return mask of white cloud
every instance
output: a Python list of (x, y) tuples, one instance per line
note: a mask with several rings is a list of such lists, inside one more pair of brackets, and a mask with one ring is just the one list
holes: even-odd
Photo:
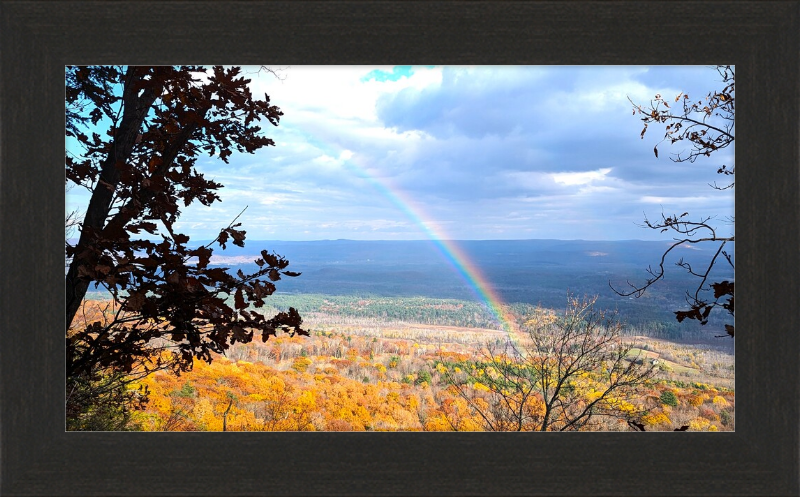
[(672, 205), (687, 204), (694, 204), (703, 203), (708, 201), (708, 197), (673, 197), (651, 196), (644, 196), (640, 198), (640, 202), (652, 204), (668, 204)]
[(352, 119), (356, 122), (376, 122), (375, 103), (381, 94), (394, 93), (406, 88), (423, 88), (441, 81), (441, 68), (418, 69), (409, 77), (393, 81), (379, 82), (375, 80), (363, 82), (359, 79), (377, 67), (370, 66), (290, 66), (280, 71), (282, 80), (263, 73), (250, 84), (255, 95), (266, 93), (270, 96), (271, 102), (281, 108), (285, 114), (284, 119), (292, 120), (298, 118), (303, 120), (328, 119)]
[(602, 181), (613, 170), (610, 168), (602, 168), (596, 171), (576, 172), (569, 172), (555, 173), (549, 174), (556, 183), (570, 186), (577, 185), (586, 185), (598, 181)]

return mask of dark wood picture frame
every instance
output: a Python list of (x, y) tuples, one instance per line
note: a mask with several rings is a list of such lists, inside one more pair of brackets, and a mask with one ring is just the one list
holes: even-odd
[[(797, 495), (800, 490), (800, 366), (800, 288), (800, 202), (800, 145), (800, 1), (775, 2), (591, 1), (526, 2), (354, 1), (276, 2), (248, 1), (0, 1), (0, 272), (0, 494), (7, 496), (50, 495), (158, 496), (172, 495)], [(567, 434), (417, 433), (64, 433), (64, 372), (62, 246), (63, 65), (72, 64), (156, 63), (301, 64), (736, 64), (738, 79), (738, 190), (736, 196), (739, 293), (737, 372), (737, 429), (735, 433), (571, 433)]]

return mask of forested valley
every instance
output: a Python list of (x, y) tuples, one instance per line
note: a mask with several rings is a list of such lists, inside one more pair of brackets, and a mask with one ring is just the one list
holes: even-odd
[[(497, 367), (496, 358), (484, 355), (487, 347), (507, 348), (511, 340), (520, 340), (502, 329), (486, 308), (477, 302), (419, 297), (382, 297), (274, 294), (268, 312), (277, 312), (291, 305), (304, 315), (310, 337), (277, 336), (265, 343), (235, 344), (223, 354), (215, 354), (211, 363), (195, 359), (192, 370), (176, 375), (169, 371), (158, 371), (128, 386), (149, 400), (140, 409), (132, 412), (124, 429), (155, 431), (482, 431), (494, 428), (483, 416), (473, 395), (490, 395), (491, 382), (480, 379)], [(627, 353), (632, 360), (655, 363), (653, 375), (637, 389), (637, 395), (624, 400), (644, 431), (667, 431), (686, 427), (693, 431), (726, 431), (735, 429), (734, 359), (727, 341), (691, 345), (636, 334), (645, 331), (626, 328), (624, 339), (636, 345)], [(598, 416), (588, 430), (630, 430), (628, 416)], [(109, 301), (90, 301), (87, 319), (102, 319), (102, 314), (114, 312)], [(542, 314), (543, 309), (530, 304), (516, 304), (508, 310), (514, 316)], [(569, 383), (583, 398), (591, 398), (593, 390), (580, 376)], [(542, 406), (530, 401), (531, 420)], [(456, 386), (470, 390), (467, 397)]]

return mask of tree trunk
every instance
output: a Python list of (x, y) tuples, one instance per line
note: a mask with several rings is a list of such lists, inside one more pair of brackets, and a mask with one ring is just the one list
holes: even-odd
[(233, 400), (232, 398), (231, 398), (227, 407), (223, 415), (223, 430), (221, 431), (226, 432), (227, 430), (227, 417), (232, 406)]
[(111, 149), (103, 163), (99, 178), (94, 190), (81, 227), (81, 232), (78, 244), (65, 279), (66, 305), (66, 329), (68, 330), (89, 286), (89, 281), (79, 275), (79, 268), (92, 265), (96, 257), (91, 248), (94, 239), (103, 228), (109, 213), (115, 190), (119, 181), (119, 171), (116, 166), (128, 160), (143, 122), (159, 93), (151, 89), (145, 89), (140, 96), (134, 85), (147, 73), (131, 66), (126, 71), (123, 95), (123, 117), (116, 131)]

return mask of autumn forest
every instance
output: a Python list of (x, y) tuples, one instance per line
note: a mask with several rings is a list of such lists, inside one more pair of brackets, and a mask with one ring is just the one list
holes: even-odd
[[(529, 112), (521, 112), (508, 139), (521, 149), (500, 166), (492, 155), (477, 162), (458, 145), (453, 156), (432, 162), (438, 148), (416, 158), (414, 146), (452, 146), (449, 133), (486, 136), (470, 102), (506, 94), (468, 85), (466, 115), (454, 98), (426, 101), (428, 93), (406, 86), (417, 70), (409, 66), (359, 73), (351, 105), (337, 108), (328, 144), (312, 139), (292, 147), (287, 141), (307, 134), (294, 119), (322, 120), (321, 105), (291, 112), (291, 81), (271, 67), (131, 66), (71, 66), (66, 68), (65, 357), (65, 427), (67, 431), (735, 431), (733, 164), (734, 119), (735, 69), (726, 65), (710, 69), (718, 86), (703, 94), (625, 98), (614, 93), (613, 109), (644, 125), (632, 144), (656, 134), (653, 153), (630, 152), (629, 164), (570, 170), (527, 141), (539, 138), (540, 125), (524, 140), (515, 139), (544, 97), (531, 95)], [(707, 181), (683, 198), (667, 195), (670, 172), (702, 167), (706, 158), (725, 160), (709, 167), (720, 183)], [(447, 90), (447, 84), (484, 76), (467, 68), (421, 68), (421, 84)], [(676, 200), (693, 206), (644, 219), (629, 207), (607, 208), (609, 191), (637, 206)], [(380, 117), (379, 126), (360, 141), (362, 153), (338, 146), (350, 130)], [(644, 241), (613, 231), (638, 220), (650, 238)], [(368, 91), (380, 91), (359, 120), (349, 115)], [(383, 160), (363, 160), (388, 137), (402, 139), (402, 146), (387, 144)], [(443, 116), (461, 116), (446, 126), (425, 120), (441, 104)], [(523, 81), (545, 69), (522, 67), (508, 74)], [(565, 164), (583, 164), (589, 155), (571, 156), (572, 141), (563, 151)], [(272, 102), (266, 87), (287, 99), (286, 109)], [(677, 167), (656, 167), (660, 149)], [(442, 225), (458, 231), (462, 237), (447, 237)], [(334, 228), (349, 239), (325, 237)], [(583, 240), (584, 230), (605, 241)], [(413, 103), (421, 116), (405, 113)], [(464, 199), (464, 191), (487, 196)], [(642, 86), (626, 79), (631, 92)]]
[[(191, 370), (178, 376), (169, 371), (159, 371), (131, 384), (128, 388), (148, 395), (148, 403), (133, 412), (125, 428), (148, 431), (380, 431), (477, 431), (503, 429), (481, 415), (479, 399), (492, 397), (490, 374), (504, 365), (499, 356), (489, 357), (481, 349), (507, 345), (508, 335), (496, 329), (443, 324), (452, 316), (469, 313), (474, 320), (478, 306), (466, 301), (426, 298), (347, 298), (321, 295), (293, 296), (277, 294), (275, 301), (299, 304), (311, 334), (306, 337), (277, 336), (264, 343), (236, 344), (210, 363), (196, 359)], [(626, 336), (635, 346), (629, 356), (648, 362), (656, 361), (655, 374), (638, 388), (635, 398), (626, 396), (630, 411), (647, 431), (665, 431), (688, 426), (691, 431), (732, 431), (735, 427), (734, 356), (721, 344), (692, 345), (641, 336)], [(629, 431), (631, 417), (617, 414), (592, 421), (591, 430)], [(587, 399), (597, 392), (590, 378), (576, 376), (569, 385)], [(110, 302), (91, 301), (89, 320), (114, 311)], [(549, 314), (533, 306), (524, 306), (530, 315)], [(531, 414), (529, 423), (518, 428), (531, 430), (538, 416)], [(537, 397), (526, 408), (542, 410)], [(390, 316), (404, 313), (413, 318), (403, 321)]]

